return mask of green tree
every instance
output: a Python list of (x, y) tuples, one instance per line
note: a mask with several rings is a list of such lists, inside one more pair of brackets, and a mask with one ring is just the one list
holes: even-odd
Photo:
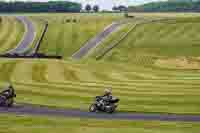
[(99, 8), (100, 9), (98, 5), (94, 5), (93, 8), (94, 13), (95, 12), (99, 12)]
[(85, 10), (88, 12), (90, 12), (92, 8), (91, 5), (87, 4), (85, 7)]

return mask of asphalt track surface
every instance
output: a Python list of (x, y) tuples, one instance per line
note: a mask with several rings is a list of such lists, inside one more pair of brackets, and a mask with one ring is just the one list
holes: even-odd
[(64, 117), (86, 118), (99, 119), (108, 119), (108, 120), (112, 119), (117, 120), (117, 119), (122, 120), (140, 120), (159, 121), (174, 121), (193, 122), (200, 122), (200, 115), (187, 115), (169, 114), (165, 114), (137, 113), (124, 113), (118, 112), (111, 114), (104, 113), (100, 112), (96, 113), (91, 113), (86, 111), (76, 110), (70, 109), (52, 108), (45, 106), (40, 106), (28, 104), (20, 104), (12, 107), (13, 108), (0, 107), (0, 113), (4, 113), (8, 114), (10, 113), (20, 115), (30, 115), (45, 116)]
[(25, 32), (24, 36), (17, 46), (17, 47), (7, 52), (7, 53), (12, 54), (23, 54), (31, 44), (33, 42), (35, 35), (35, 29), (32, 23), (27, 17), (23, 16), (17, 16), (16, 19), (23, 23), (23, 24), (25, 27)]
[(119, 23), (115, 22), (117, 23), (113, 23), (104, 29), (104, 31), (100, 33), (96, 36), (90, 40), (82, 47), (76, 52), (72, 55), (72, 59), (80, 59), (87, 55), (89, 51), (99, 45), (102, 40), (103, 40), (110, 34), (114, 31), (122, 24), (124, 23), (117, 22)]

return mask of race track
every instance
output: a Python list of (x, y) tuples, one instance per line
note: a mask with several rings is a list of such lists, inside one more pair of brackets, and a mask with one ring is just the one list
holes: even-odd
[(174, 121), (193, 122), (200, 122), (200, 115), (183, 115), (173, 114), (169, 114), (141, 113), (123, 113), (119, 112), (111, 114), (108, 114), (100, 112), (96, 113), (92, 113), (85, 111), (69, 109), (53, 108), (48, 107), (46, 106), (42, 106), (26, 104), (18, 104), (20, 105), (16, 105), (13, 107), (12, 108), (0, 107), (0, 113), (7, 113), (5, 114), (11, 113), (19, 115), (36, 115), (40, 116), (40, 115), (44, 116), (65, 117), (85, 118), (104, 119), (110, 119), (131, 120), (146, 120), (153, 121), (151, 120), (166, 121)]
[(13, 49), (7, 52), (7, 53), (12, 54), (23, 54), (31, 44), (33, 42), (35, 35), (35, 31), (34, 27), (32, 23), (27, 17), (23, 16), (17, 16), (16, 19), (23, 23), (23, 24), (25, 28), (25, 32), (24, 36), (17, 46), (15, 46), (17, 47)]
[(115, 30), (119, 27), (124, 23), (117, 22), (115, 23), (113, 23), (104, 29), (103, 32), (100, 33), (96, 36), (90, 40), (84, 45), (76, 52), (72, 55), (72, 59), (80, 59), (87, 55), (89, 51), (99, 45), (101, 41), (105, 39), (108, 35), (115, 31)]

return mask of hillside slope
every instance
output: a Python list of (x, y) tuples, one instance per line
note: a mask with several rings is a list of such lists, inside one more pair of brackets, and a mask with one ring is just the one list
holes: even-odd
[(129, 11), (134, 12), (200, 12), (200, 1), (198, 0), (170, 0), (166, 1), (158, 2), (153, 2), (142, 5), (136, 6), (131, 6), (129, 7)]

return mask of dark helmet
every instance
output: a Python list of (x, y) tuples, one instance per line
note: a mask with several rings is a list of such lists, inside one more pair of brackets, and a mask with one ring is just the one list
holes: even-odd
[(11, 82), (8, 86), (9, 89), (10, 87), (10, 89), (14, 87), (12, 85)]

